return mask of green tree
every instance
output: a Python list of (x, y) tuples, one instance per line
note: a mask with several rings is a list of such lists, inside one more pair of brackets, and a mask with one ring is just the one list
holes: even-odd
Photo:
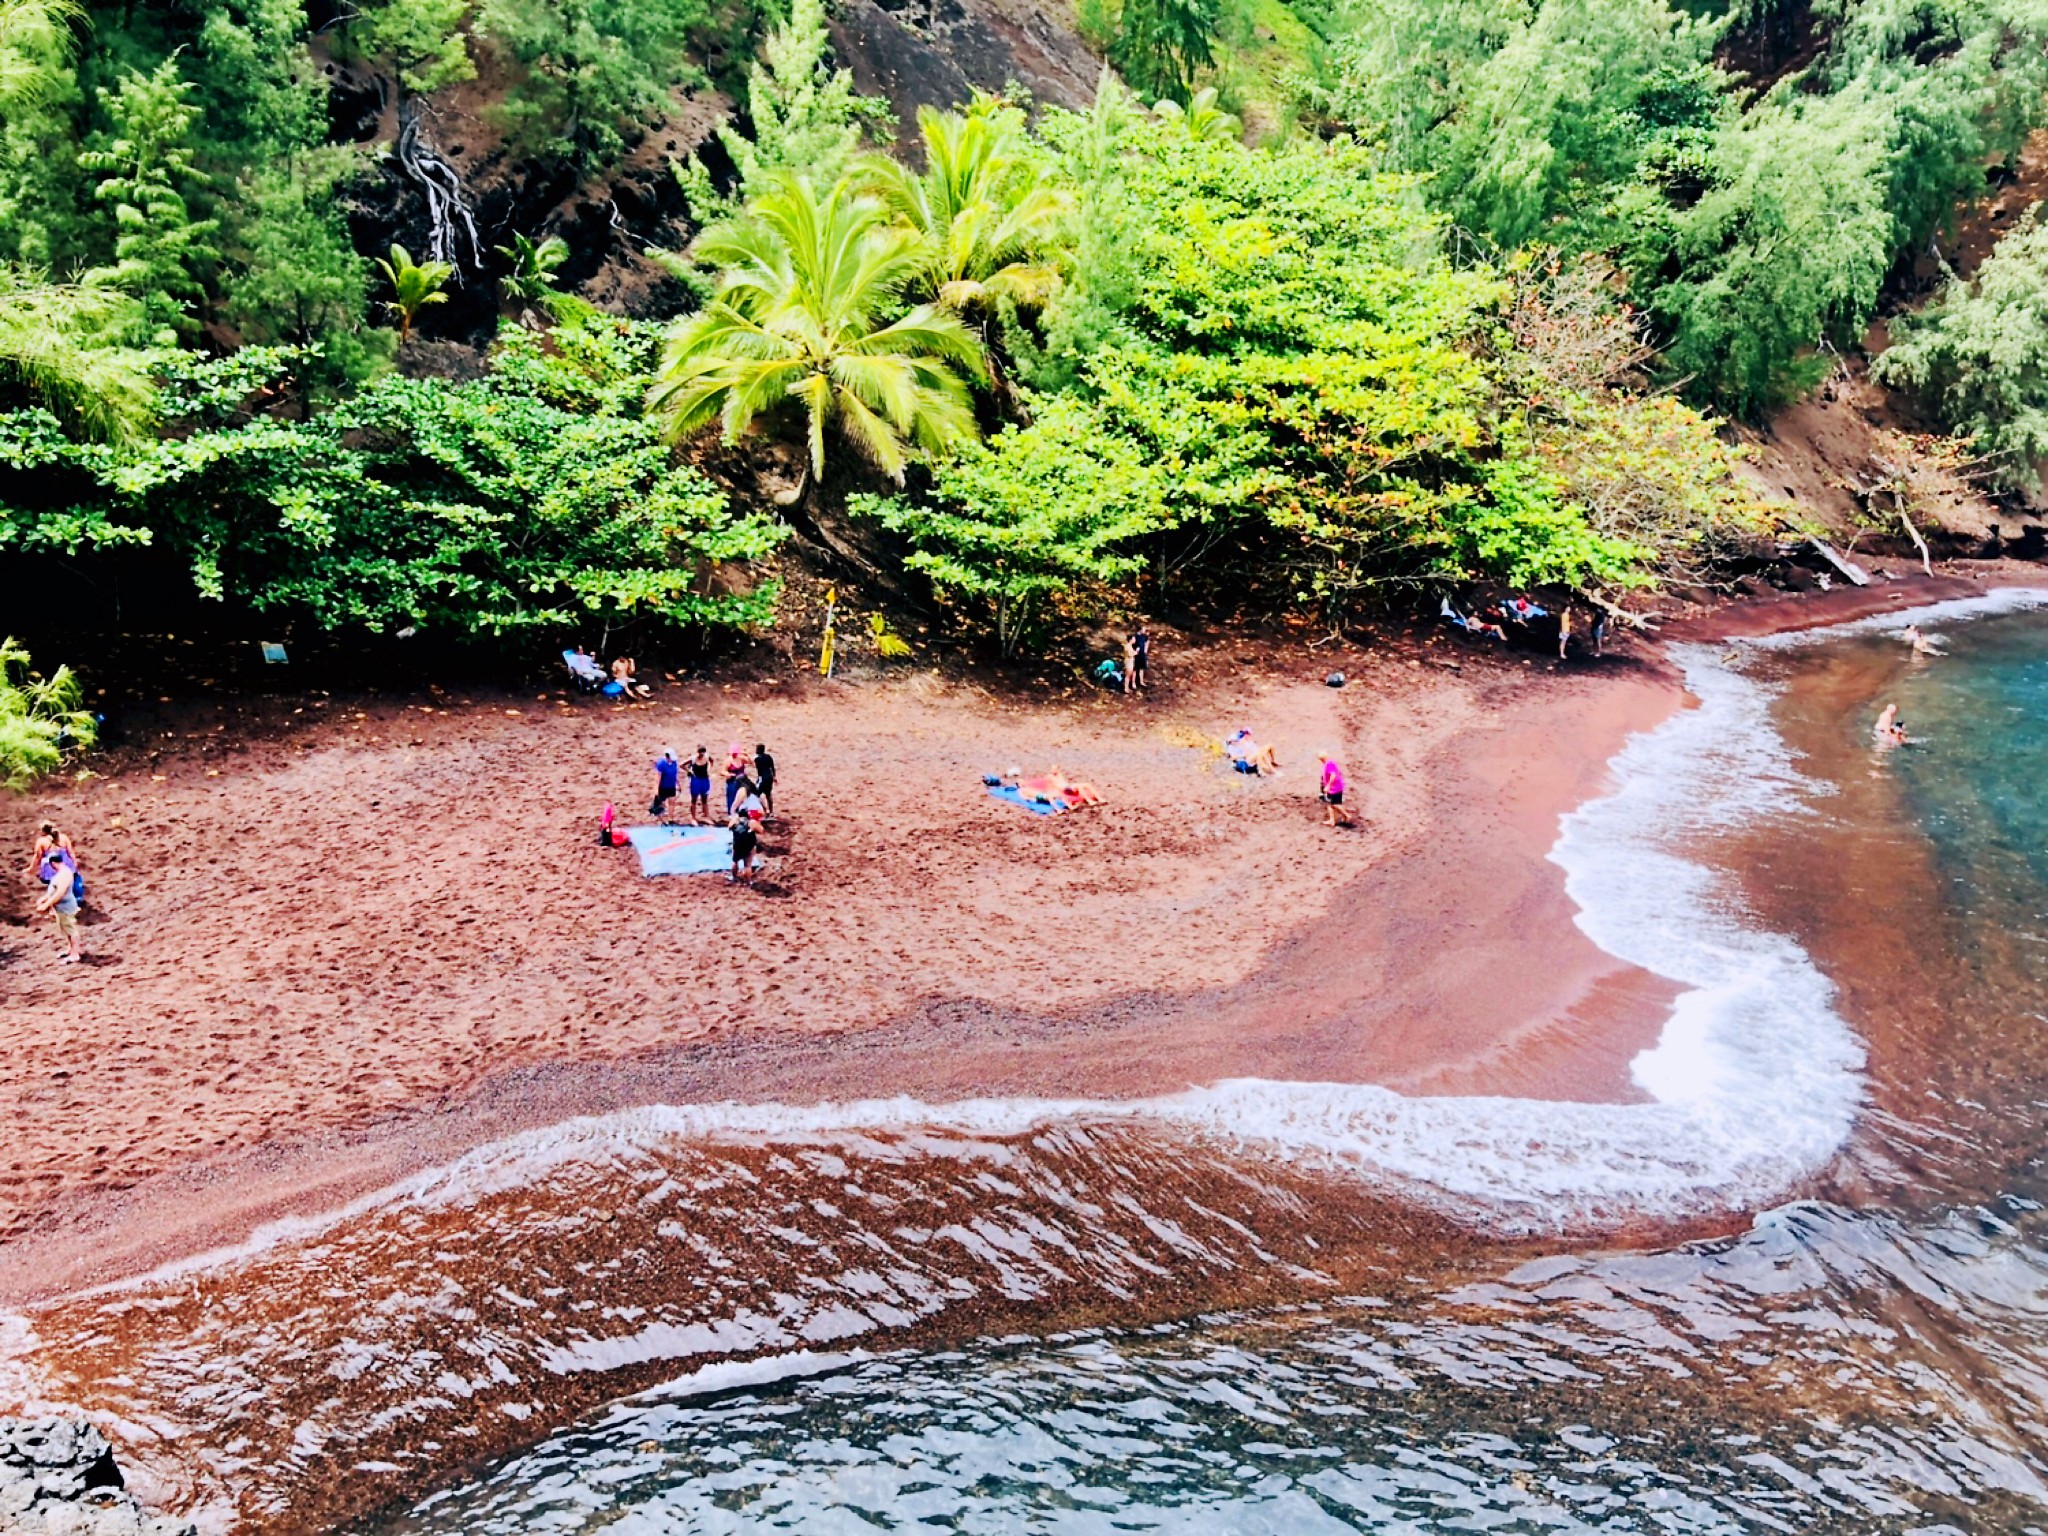
[(717, 132), (738, 174), (737, 196), (729, 198), (719, 194), (707, 169), (695, 159), (670, 164), (696, 215), (704, 221), (733, 215), (745, 199), (764, 189), (773, 173), (798, 170), (820, 186), (830, 186), (850, 170), (861, 147), (864, 129), (889, 122), (885, 102), (856, 95), (850, 72), (828, 67), (829, 41), (824, 0), (791, 0), (788, 20), (770, 32), (762, 48), (763, 58), (749, 68), (746, 113), (752, 137), (723, 126)]
[(1196, 71), (1214, 65), (1213, 45), (1223, 19), (1222, 0), (1122, 0), (1114, 41), (1109, 49), (1109, 61), (1133, 89), (1148, 97), (1170, 97), (1185, 103), (1192, 91)]
[(2040, 464), (2048, 455), (2048, 227), (2037, 204), (2025, 221), (2004, 236), (1971, 280), (1953, 279), (1929, 308), (1894, 321), (1891, 346), (1873, 363), (1873, 372), (1882, 382), (1919, 391), (1944, 425), (1971, 438), (1977, 451), (1991, 455), (2001, 483), (2027, 493), (2041, 487)]
[(1668, 365), (1736, 412), (1750, 412), (1802, 391), (1810, 377), (1793, 365), (1824, 342), (1852, 340), (1870, 315), (1894, 249), (1895, 225), (1885, 201), (1888, 122), (1882, 106), (1860, 91), (1816, 98), (1785, 91), (1718, 128), (1711, 151), (1712, 183), (1692, 205), (1680, 208), (1650, 179), (1620, 200), (1629, 234), (1619, 251), (1649, 312), (1669, 337)]
[(307, 421), (237, 411), (258, 380), (274, 382), (288, 355), (194, 360), (179, 368), (170, 388), (181, 431), (113, 452), (69, 443), (25, 413), (0, 415), (0, 462), (27, 463), (68, 498), (61, 511), (0, 505), (0, 542), (44, 548), (107, 543), (137, 531), (188, 560), (199, 591), (332, 629), (427, 627), (462, 636), (546, 632), (595, 618), (725, 626), (760, 624), (773, 614), (773, 583), (744, 580), (746, 568), (772, 552), (780, 533), (766, 518), (732, 511), (718, 488), (676, 459), (658, 427), (640, 413), (655, 338), (609, 319), (590, 337), (566, 329), (547, 340), (508, 326), (486, 377), (465, 383), (384, 377)]
[(1171, 478), (1145, 445), (1123, 434), (1107, 411), (1071, 396), (1050, 399), (1029, 426), (1008, 426), (984, 444), (971, 444), (935, 466), (933, 493), (920, 505), (897, 498), (853, 497), (849, 509), (905, 536), (912, 549), (904, 564), (924, 574), (942, 596), (986, 617), (1006, 658), (1035, 636), (1050, 611), (1115, 589), (1137, 574), (1144, 562), (1145, 538), (1174, 525)]
[(199, 180), (189, 139), (200, 109), (190, 101), (191, 87), (178, 76), (178, 60), (172, 56), (146, 75), (130, 71), (105, 101), (113, 126), (112, 138), (78, 156), (81, 166), (104, 175), (95, 190), (96, 199), (111, 209), (115, 224), (114, 265), (93, 269), (83, 279), (89, 285), (117, 288), (140, 299), (150, 329), (159, 332), (195, 331), (199, 325), (189, 310), (204, 295), (198, 273), (219, 255), (209, 242), (220, 226), (215, 219), (193, 219), (180, 187)]
[(572, 253), (568, 243), (559, 236), (549, 236), (539, 240), (515, 233), (509, 246), (494, 247), (507, 264), (507, 272), (500, 280), (500, 291), (506, 304), (516, 310), (525, 321), (532, 322), (536, 309), (558, 322), (595, 317), (595, 307), (559, 288), (556, 274)]
[(353, 248), (338, 196), (360, 163), (352, 147), (330, 146), (315, 150), (300, 149), (254, 171), (237, 186), (240, 213), (223, 248), (231, 266), (225, 282), (224, 315), (240, 329), (244, 342), (262, 345), (286, 344), (302, 349), (299, 377), (318, 388), (331, 389), (363, 380), (389, 363), (393, 335), (369, 326), (369, 270)]
[(920, 270), (909, 280), (910, 291), (959, 312), (977, 309), (1003, 298), (1027, 308), (1042, 308), (1057, 281), (1070, 200), (1055, 182), (1049, 161), (1026, 137), (1021, 111), (982, 97), (965, 114), (920, 108), (917, 119), (926, 162), (921, 172), (894, 158), (875, 157), (867, 163), (869, 181), (889, 211), (919, 236), (923, 246)]
[(573, 156), (595, 164), (609, 161), (623, 146), (621, 130), (658, 107), (677, 84), (702, 84), (704, 76), (690, 60), (698, 52), (697, 35), (712, 19), (712, 8), (702, 0), (481, 0), (476, 30), (518, 65), (521, 79), (495, 111), (514, 138), (535, 154)]
[(1713, 124), (1724, 83), (1708, 64), (1719, 29), (1659, 0), (1453, 0), (1376, 0), (1354, 6), (1334, 47), (1337, 75), (1331, 102), (1342, 120), (1387, 139), (1397, 165), (1434, 174), (1430, 192), (1455, 222), (1510, 248), (1538, 238), (1558, 238), (1560, 223), (1583, 225), (1583, 244), (1603, 241), (1606, 204), (1656, 142)]
[(61, 766), (66, 751), (88, 749), (96, 742), (97, 728), (93, 715), (84, 706), (82, 687), (68, 667), (60, 666), (47, 679), (31, 671), (31, 655), (12, 638), (0, 640), (0, 786), (22, 790), (35, 778)]
[(416, 263), (402, 246), (393, 244), (388, 261), (379, 257), (375, 263), (392, 289), (393, 296), (383, 307), (399, 321), (399, 345), (402, 350), (421, 312), (427, 307), (448, 301), (443, 287), (455, 270), (452, 264), (436, 261)]
[(476, 71), (464, 25), (471, 11), (471, 0), (385, 0), (362, 9), (346, 28), (345, 38), (351, 50), (389, 71), (404, 90), (424, 95), (475, 77)]
[(825, 475), (827, 428), (835, 428), (881, 471), (901, 481), (911, 444), (936, 452), (976, 435), (967, 380), (986, 376), (981, 346), (956, 316), (928, 303), (888, 320), (924, 254), (917, 234), (890, 221), (882, 205), (843, 179), (821, 196), (808, 178), (788, 172), (770, 173), (742, 219), (709, 232), (697, 243), (696, 255), (720, 271), (715, 300), (674, 332), (649, 403), (677, 437), (717, 420), (729, 442), (747, 430), (761, 411), (789, 403), (805, 416), (813, 482)]

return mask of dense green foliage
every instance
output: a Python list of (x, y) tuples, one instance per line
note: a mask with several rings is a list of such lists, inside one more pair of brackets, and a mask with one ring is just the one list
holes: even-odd
[(800, 172), (818, 187), (830, 187), (849, 171), (868, 133), (885, 131), (890, 121), (885, 102), (856, 95), (850, 71), (831, 69), (825, 0), (790, 0), (788, 17), (767, 34), (760, 58), (749, 69), (745, 111), (751, 133), (724, 126), (716, 134), (733, 166), (738, 182), (729, 195), (716, 187), (708, 169), (698, 160), (670, 164), (693, 209), (708, 223), (737, 216), (748, 196), (766, 186), (768, 177), (787, 171)]
[(1668, 372), (1722, 407), (1750, 412), (1802, 389), (1813, 349), (1860, 336), (1895, 258), (1927, 239), (1982, 182), (1985, 161), (2010, 154), (2048, 114), (2048, 15), (2026, 0), (1845, 0), (1821, 10), (1829, 41), (1810, 65), (1753, 94), (1711, 59), (1725, 25), (1655, 0), (1340, 0), (1332, 24), (1333, 79), (1324, 99), (1337, 120), (1378, 137), (1395, 167), (1430, 173), (1428, 196), (1459, 225), (1506, 249), (1541, 240), (1575, 253), (1609, 252), (1668, 350)]
[(67, 667), (60, 666), (46, 678), (31, 671), (31, 656), (11, 638), (0, 640), (0, 785), (19, 790), (36, 777), (60, 767), (67, 749), (89, 749), (95, 743), (98, 728), (91, 713), (84, 708), (82, 687)]
[(291, 355), (247, 350), (226, 361), (186, 364), (165, 380), (167, 407), (186, 431), (123, 449), (75, 444), (41, 411), (0, 414), (0, 467), (15, 470), (37, 499), (0, 507), (0, 547), (78, 550), (99, 544), (150, 541), (183, 554), (201, 591), (331, 627), (500, 633), (649, 616), (677, 623), (744, 626), (772, 613), (772, 585), (737, 591), (716, 578), (719, 566), (760, 559), (778, 538), (771, 523), (730, 511), (722, 491), (674, 460), (659, 431), (640, 414), (655, 337), (608, 320), (541, 338), (508, 327), (487, 377), (467, 384), (385, 377), (310, 420), (240, 419), (249, 395), (293, 364)]
[(1882, 380), (1923, 390), (1946, 426), (1971, 438), (1977, 451), (1991, 456), (1996, 473), (2006, 485), (2029, 491), (2040, 487), (2040, 464), (2048, 458), (2048, 227), (2037, 208), (1999, 243), (1971, 281), (1953, 280), (1929, 309), (1894, 323), (1892, 346), (1875, 360), (1874, 371)]
[[(1641, 357), (1638, 330), (1574, 267), (1537, 278), (1456, 265), (1412, 178), (1384, 171), (1373, 148), (1300, 142), (1259, 149), (1191, 127), (1192, 112), (1143, 113), (1111, 82), (1090, 114), (1048, 113), (1038, 135), (993, 103), (923, 118), (926, 170), (876, 170), (885, 204), (784, 176), (755, 199), (751, 220), (698, 243), (729, 301), (678, 327), (658, 400), (682, 433), (719, 418), (729, 439), (779, 404), (806, 411), (814, 459), (823, 456), (827, 421), (811, 404), (843, 385), (818, 343), (836, 315), (855, 348), (898, 334), (888, 319), (922, 336), (948, 305), (987, 304), (1005, 317), (1004, 343), (1027, 388), (1006, 404), (1015, 420), (979, 443), (957, 408), (943, 431), (896, 433), (877, 448), (857, 408), (844, 418), (869, 458), (900, 480), (904, 436), (927, 449), (929, 478), (907, 494), (854, 497), (849, 508), (892, 533), (941, 598), (987, 620), (1007, 653), (1062, 611), (1133, 602), (1161, 582), (1314, 605), (1335, 621), (1360, 593), (1392, 584), (1488, 579), (1618, 592), (1703, 560), (1716, 540), (1754, 526), (1757, 510), (1732, 477), (1733, 454), (1693, 410), (1619, 389), (1612, 374)], [(845, 276), (802, 278), (803, 302), (786, 298), (812, 250), (844, 256)], [(980, 234), (1007, 228), (1029, 207), (1031, 236), (977, 250)], [(993, 281), (1020, 260), (1044, 279)], [(829, 239), (794, 215), (844, 221)]]
[[(1110, 62), (1093, 108), (1075, 113), (992, 97), (925, 107), (898, 154), (888, 113), (833, 59), (824, 0), (360, 0), (315, 40), (299, 0), (179, 0), (178, 6), (0, 0), (0, 547), (70, 553), (141, 543), (186, 562), (203, 591), (324, 625), (492, 633), (638, 614), (712, 625), (762, 621), (773, 586), (716, 569), (759, 560), (776, 539), (676, 456), (701, 431), (802, 443), (811, 468), (797, 521), (831, 545), (841, 502), (937, 599), (1014, 651), (1059, 619), (1175, 598), (1312, 610), (1334, 625), (1374, 595), (1470, 581), (1570, 588), (1609, 604), (1662, 577), (1696, 577), (1766, 522), (1710, 409), (1753, 414), (1796, 394), (1868, 325), (1886, 285), (2048, 114), (2048, 13), (2030, 0), (1823, 0), (1813, 46), (1758, 41), (1787, 7), (1683, 0), (1083, 0), (1081, 18)], [(570, 278), (595, 266), (531, 206), (478, 234), (496, 253), (415, 262), (418, 188), (444, 195), (427, 125), (476, 120), (592, 207), (609, 163), (702, 72), (711, 48), (746, 65), (745, 109), (718, 132), (724, 155), (674, 166), (697, 238), (687, 255), (648, 254), (686, 280), (666, 334), (600, 317), (589, 299), (635, 293), (615, 262), (584, 298)], [(1899, 335), (1880, 375), (1917, 390), (2026, 487), (2043, 448), (2044, 248), (2032, 223)], [(484, 341), (490, 279), (504, 328), (483, 378), (395, 378), (443, 365), (454, 349), (410, 343), (417, 325)], [(330, 143), (337, 127), (378, 112), (395, 145)], [(350, 76), (335, 97), (318, 47)]]

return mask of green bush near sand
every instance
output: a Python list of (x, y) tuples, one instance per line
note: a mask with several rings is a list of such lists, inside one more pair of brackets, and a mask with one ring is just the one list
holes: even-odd
[(32, 671), (30, 654), (10, 638), (0, 642), (0, 784), (16, 790), (61, 766), (67, 750), (91, 748), (96, 738), (96, 722), (83, 705), (83, 693), (77, 678), (63, 665), (46, 677)]

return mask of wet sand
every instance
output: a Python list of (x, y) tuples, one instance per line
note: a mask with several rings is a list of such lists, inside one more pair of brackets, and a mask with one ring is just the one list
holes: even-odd
[[(338, 700), (256, 726), (195, 704), (166, 711), (157, 745), (98, 778), (8, 800), (0, 829), (13, 844), (44, 814), (74, 831), (105, 921), (87, 930), (99, 964), (66, 970), (42, 930), (0, 926), (10, 1033), (0, 1060), (0, 1106), (11, 1131), (0, 1165), (0, 1298), (46, 1297), (240, 1237), (262, 1219), (325, 1208), (506, 1132), (640, 1103), (995, 1094), (1130, 1096), (1242, 1075), (1379, 1082), (1408, 1091), (1630, 1099), (1626, 1062), (1657, 1033), (1671, 989), (1599, 952), (1577, 932), (1549, 849), (1558, 815), (1600, 789), (1612, 752), (1679, 702), (1657, 668), (1625, 661), (1563, 672), (1482, 655), (1458, 675), (1396, 655), (1351, 658), (1352, 688), (1321, 687), (1327, 653), (1256, 665), (1213, 651), (1168, 664), (1162, 696), (1131, 705), (1099, 695), (1033, 708), (923, 675), (843, 687), (800, 680), (672, 689), (637, 709), (531, 697)], [(642, 880), (630, 854), (593, 845), (597, 806), (644, 809), (655, 750), (768, 740), (783, 768), (767, 872), (755, 891), (710, 876)], [(1052, 763), (1099, 783), (1111, 805), (1041, 821), (986, 797), (982, 771)], [(1270, 782), (1233, 775), (1192, 745), (1243, 722), (1277, 745), (1286, 771)], [(1361, 831), (1318, 826), (1313, 753), (1329, 744), (1348, 761)]]

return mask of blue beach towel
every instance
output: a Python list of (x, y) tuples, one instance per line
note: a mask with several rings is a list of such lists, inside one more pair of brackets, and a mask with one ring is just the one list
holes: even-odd
[(1069, 809), (1065, 804), (1046, 804), (1026, 797), (1021, 790), (1012, 786), (997, 785), (989, 787), (989, 792), (992, 797), (1020, 807), (1036, 815), (1051, 815)]
[(665, 827), (656, 825), (626, 828), (626, 835), (639, 856), (643, 875), (648, 876), (717, 872), (730, 869), (732, 832), (721, 827)]

